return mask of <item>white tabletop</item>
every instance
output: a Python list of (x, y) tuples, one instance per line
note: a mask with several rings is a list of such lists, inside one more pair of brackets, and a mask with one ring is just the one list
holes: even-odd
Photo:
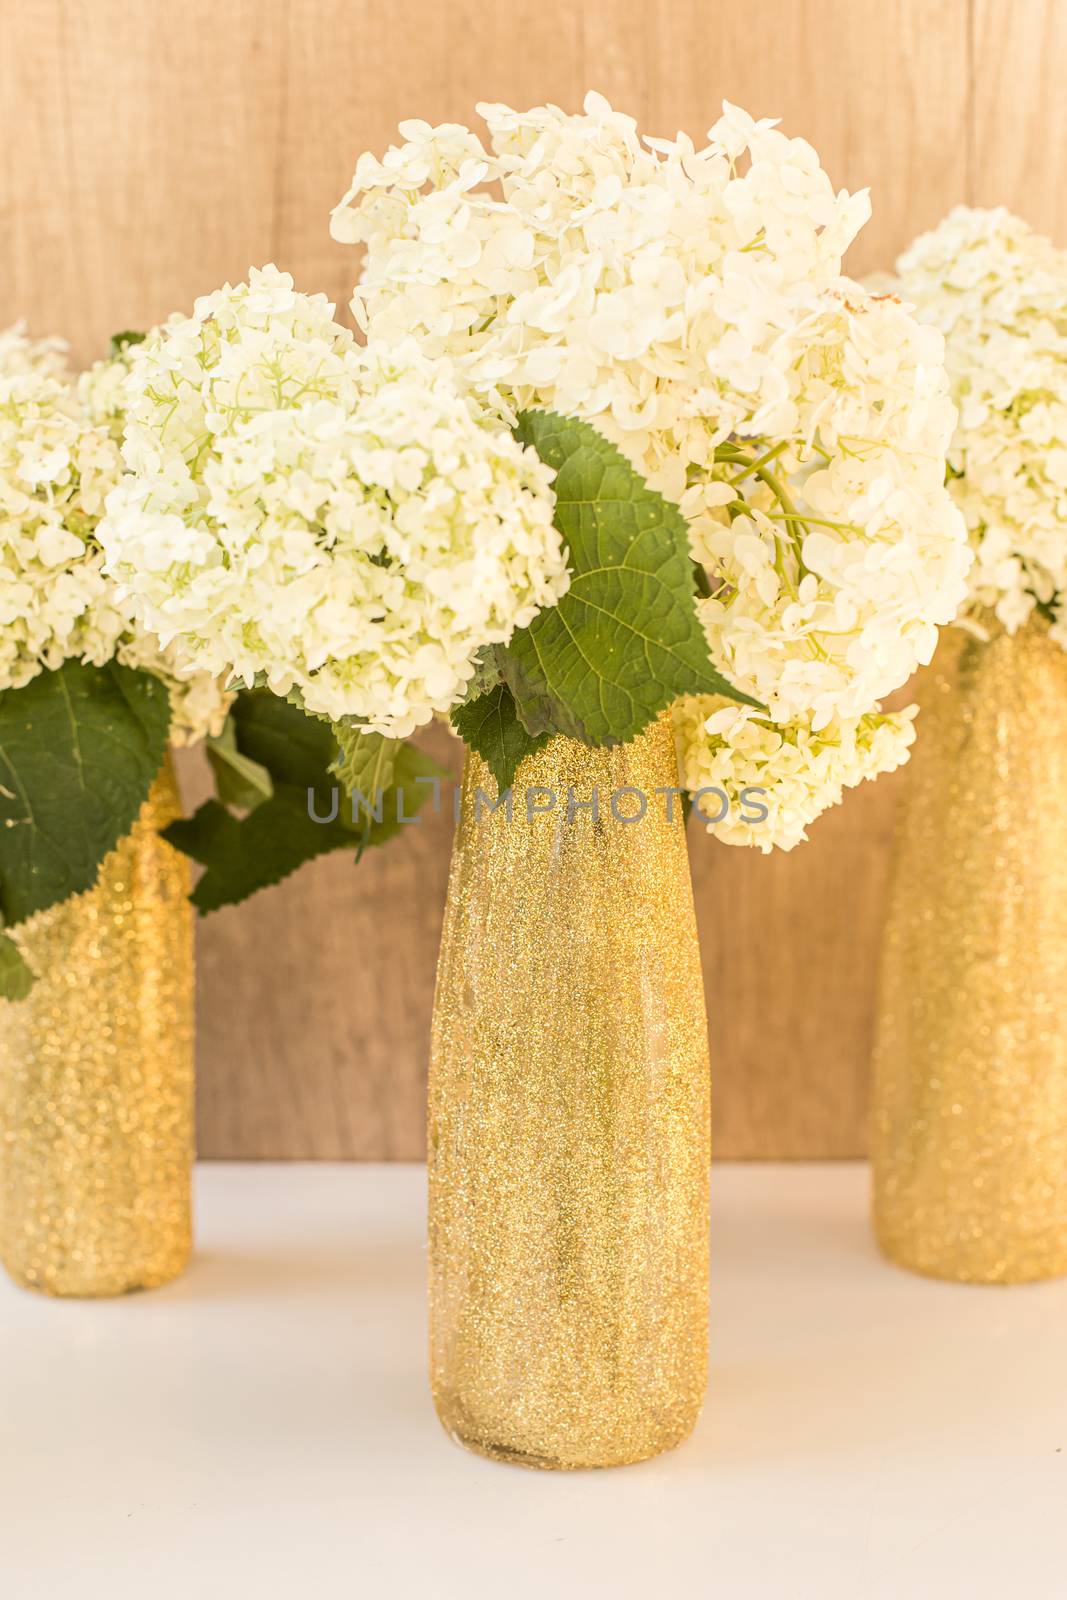
[(415, 1166), (208, 1164), (198, 1171), (199, 1256), (175, 1286), (116, 1302), (55, 1302), (0, 1284), (0, 1591), (7, 1600), (189, 1600), (416, 1596), (444, 1600), (715, 1595), (723, 1600), (908, 1600), (1063, 1599), (1067, 1582), (1067, 1282), (1008, 1289), (964, 1288), (923, 1281), (881, 1263), (866, 1232), (866, 1170), (860, 1166), (718, 1166), (713, 1185), (712, 1375), (706, 1411), (692, 1440), (670, 1456), (619, 1471), (554, 1475), (498, 1465), (464, 1453), (437, 1426), (424, 1380), (424, 1170)]

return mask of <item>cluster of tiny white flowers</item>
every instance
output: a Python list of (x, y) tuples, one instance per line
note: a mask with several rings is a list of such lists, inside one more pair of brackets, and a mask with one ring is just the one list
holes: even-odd
[(128, 665), (149, 667), (168, 684), (173, 710), (172, 737), (179, 743), (219, 729), (227, 704), (216, 686), (179, 677), (172, 661), (162, 658), (156, 642), (140, 633), (103, 570), (103, 556), (97, 536), (106, 496), (122, 478), (122, 459), (108, 431), (94, 423), (64, 371), (63, 346), (53, 339), (32, 344), (18, 328), (0, 336), (0, 691), (22, 687), (43, 670), (57, 668), (70, 657), (101, 666), (114, 657)]
[(553, 525), (552, 473), (499, 422), (457, 392), (448, 363), (428, 361), (410, 344), (383, 353), (359, 347), (324, 297), (298, 294), (289, 275), (269, 267), (198, 301), (191, 317), (176, 317), (131, 352), (124, 454), (130, 473), (111, 494), (101, 535), (111, 572), (146, 627), (202, 669), (287, 694), (295, 690), (308, 710), (402, 737), (461, 699), (484, 645), (505, 641), (566, 590), (568, 579), (561, 538)]
[(0, 374), (8, 377), (32, 371), (46, 377), (64, 380), (68, 377), (68, 348), (65, 341), (57, 337), (33, 339), (27, 333), (25, 321), (20, 321), (0, 331)]
[(128, 380), (132, 352), (137, 343), (123, 343), (105, 359), (98, 361), (79, 375), (77, 382), (78, 393), (84, 413), (94, 426), (107, 432), (118, 446), (122, 443), (128, 399)]
[(1039, 606), (1053, 622), (1053, 635), (1067, 646), (1067, 377), (1067, 254), (1004, 209), (980, 210), (959, 207), (933, 231), (919, 238), (899, 260), (900, 290), (945, 337), (949, 375), (960, 418), (949, 452), (951, 491), (964, 516), (976, 554), (963, 620), (979, 623), (991, 610), (1008, 632), (1015, 632)]
[(752, 471), (750, 446), (737, 450), (738, 463), (723, 462), (710, 485), (683, 494), (682, 506), (691, 516), (695, 551), (721, 587), (701, 608), (714, 653), (733, 682), (765, 703), (776, 722), (808, 717), (816, 733), (833, 719), (862, 716), (932, 656), (939, 626), (952, 620), (965, 592), (970, 557), (959, 515), (944, 487), (944, 456), (956, 414), (946, 394), (939, 335), (915, 322), (892, 298), (852, 304), (843, 297), (812, 315), (807, 332), (812, 342), (795, 367), (800, 435), (771, 460), (773, 444), (758, 457), (768, 464)]
[[(674, 722), (682, 781), (694, 797), (696, 809), (709, 818), (707, 830), (723, 842), (789, 850), (808, 838), (807, 826), (827, 808), (841, 801), (844, 790), (903, 765), (913, 742), (916, 706), (899, 713), (873, 712), (855, 719), (835, 719), (818, 731), (803, 723), (775, 725), (750, 709), (709, 697), (687, 697), (675, 703)], [(757, 821), (753, 805), (766, 807), (767, 817)]]
[[(875, 297), (841, 277), (841, 255), (870, 213), (866, 194), (835, 194), (811, 147), (728, 105), (701, 150), (687, 138), (642, 141), (633, 122), (590, 94), (583, 115), (482, 105), (488, 145), (464, 127), (403, 123), (404, 144), (379, 161), (364, 155), (332, 222), (335, 237), (367, 246), (353, 311), (375, 341), (415, 334), (428, 354), (452, 356), (468, 384), (506, 417), (537, 405), (590, 420), (623, 450), (653, 486), (680, 504), (690, 524), (693, 554), (706, 568), (712, 595), (699, 603), (714, 659), (734, 685), (764, 703), (786, 750), (803, 749), (831, 725), (856, 725), (933, 653), (937, 626), (952, 620), (964, 596), (970, 559), (962, 519), (944, 485), (944, 458), (955, 421), (937, 331), (920, 326), (892, 297)], [(833, 803), (844, 764), (812, 765), (812, 804), (825, 769), (824, 804)], [(877, 761), (872, 738), (849, 739), (849, 774)], [(709, 733), (689, 718), (690, 737), (717, 752), (734, 734)]]
[(108, 492), (118, 480), (122, 466), (113, 443), (83, 417), (73, 388), (41, 367), (26, 365), (0, 374), (0, 689), (21, 687), (44, 668), (55, 668), (72, 655), (101, 665), (112, 657), (125, 622), (102, 571), (102, 556), (93, 534)]

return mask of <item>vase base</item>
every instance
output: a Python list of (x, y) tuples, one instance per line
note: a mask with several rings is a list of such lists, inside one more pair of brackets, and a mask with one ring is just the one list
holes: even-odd
[(1007, 1286), (1050, 1281), (1067, 1275), (1067, 1257), (1062, 1250), (1048, 1255), (1033, 1255), (1025, 1249), (1010, 1252), (990, 1262), (970, 1259), (964, 1253), (956, 1259), (916, 1250), (887, 1239), (879, 1233), (876, 1243), (883, 1258), (893, 1266), (919, 1276), (939, 1281), (979, 1286)]
[(538, 1451), (507, 1444), (488, 1437), (477, 1436), (456, 1426), (454, 1422), (445, 1419), (439, 1412), (439, 1419), (445, 1431), (453, 1442), (472, 1453), (496, 1462), (532, 1470), (561, 1472), (610, 1469), (635, 1465), (667, 1453), (684, 1443), (695, 1426), (696, 1418), (674, 1436), (648, 1442), (636, 1447), (614, 1453), (589, 1451), (588, 1455), (578, 1451), (564, 1455)]
[(125, 1297), (162, 1287), (176, 1280), (185, 1271), (188, 1257), (171, 1266), (122, 1276), (93, 1279), (61, 1276), (53, 1274), (21, 1271), (6, 1261), (3, 1266), (10, 1281), (19, 1289), (51, 1298), (84, 1300)]

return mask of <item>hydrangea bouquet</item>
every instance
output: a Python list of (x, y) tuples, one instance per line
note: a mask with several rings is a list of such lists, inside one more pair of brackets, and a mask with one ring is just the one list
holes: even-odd
[[(107, 495), (123, 474), (109, 398), (123, 385), (131, 339), (119, 336), (111, 357), (75, 382), (66, 371), (64, 346), (57, 340), (31, 341), (18, 326), (0, 335), (0, 881), (0, 911), (5, 929), (92, 886), (104, 856), (131, 827), (161, 765), (168, 738), (184, 744), (222, 726), (228, 696), (209, 674), (181, 671), (171, 652), (138, 625), (104, 573), (98, 528)], [(0, 995), (22, 999), (34, 978), (15, 941), (0, 934)]]
[[(866, 195), (835, 194), (810, 147), (728, 106), (705, 146), (641, 138), (634, 123), (591, 94), (582, 114), (483, 106), (488, 142), (463, 127), (404, 123), (405, 143), (380, 161), (365, 155), (332, 222), (336, 237), (367, 246), (353, 308), (367, 343), (356, 342), (321, 296), (303, 296), (273, 267), (201, 300), (131, 352), (123, 452), (128, 473), (111, 492), (101, 534), (109, 574), (141, 625), (193, 669), (260, 693), (234, 723), (233, 758), (258, 768), (265, 747), (293, 743), (264, 728), (292, 711), (316, 734), (314, 761), (288, 764), (287, 795), (337, 774), (359, 799), (386, 784), (423, 784), (436, 771), (405, 739), (436, 715), (446, 715), (506, 789), (523, 758), (557, 732), (596, 746), (625, 742), (672, 706), (684, 784), (728, 796), (725, 840), (790, 848), (845, 787), (900, 764), (912, 738), (910, 713), (884, 714), (878, 701), (905, 682), (962, 602), (970, 559), (961, 518), (944, 486), (944, 457), (954, 423), (937, 332), (841, 276), (841, 254), (869, 213)], [(170, 835), (209, 868), (197, 892), (204, 910), (275, 879), (309, 853), (352, 844), (352, 822), (315, 827), (259, 804), (242, 821), (212, 802)], [(766, 790), (767, 822), (745, 824), (737, 801), (750, 786)], [(382, 824), (357, 804), (363, 837)]]
[(949, 449), (950, 490), (964, 517), (975, 557), (960, 621), (979, 630), (991, 612), (1008, 633), (1014, 633), (1037, 611), (1051, 623), (1051, 637), (1066, 645), (1067, 525), (1067, 254), (1004, 209), (980, 210), (958, 207), (935, 230), (919, 238), (898, 262), (900, 293), (945, 336), (947, 369), (960, 418)]
[[(735, 701), (660, 678), (649, 699), (674, 702), (682, 774), (692, 792), (717, 785), (734, 801), (749, 784), (768, 788), (769, 820), (757, 830), (743, 823), (734, 804), (717, 831), (729, 841), (790, 848), (844, 788), (903, 762), (913, 735), (909, 713), (884, 715), (878, 703), (932, 655), (937, 629), (960, 605), (969, 561), (958, 513), (944, 487), (944, 456), (954, 423), (938, 333), (917, 323), (892, 297), (870, 295), (841, 276), (841, 255), (869, 214), (867, 195), (835, 194), (811, 147), (728, 105), (702, 150), (687, 139), (641, 139), (633, 121), (590, 94), (583, 115), (483, 105), (488, 142), (463, 127), (404, 123), (405, 143), (380, 161), (365, 154), (333, 221), (335, 237), (367, 247), (353, 312), (374, 343), (415, 336), (426, 354), (452, 358), (465, 385), (507, 422), (540, 407), (589, 422), (683, 519), (698, 593), (697, 611), (712, 657), (736, 689)], [(516, 652), (496, 700), (528, 735), (554, 728), (597, 742), (633, 736), (652, 704), (605, 705), (603, 655), (577, 646), (580, 588), (603, 580), (576, 576), (569, 594), (539, 627), (541, 649)], [(645, 600), (632, 600), (631, 620), (643, 627)], [(477, 712), (468, 709), (459, 726), (472, 734)]]
[[(325, 850), (377, 842), (397, 829), (391, 788), (409, 819), (443, 773), (406, 738), (437, 715), (447, 715), (485, 754), (500, 785), (508, 786), (521, 759), (559, 727), (598, 744), (628, 738), (681, 693), (735, 694), (713, 665), (695, 607), (694, 572), (682, 516), (588, 423), (533, 409), (510, 422), (468, 385), (451, 357), (426, 355), (412, 339), (359, 345), (323, 297), (298, 294), (288, 276), (268, 267), (197, 302), (191, 317), (175, 317), (133, 351), (125, 396), (125, 476), (112, 491), (101, 530), (109, 573), (144, 625), (195, 669), (246, 687), (231, 717), (237, 794), (231, 789), (167, 835), (208, 868), (193, 897), (202, 910), (233, 902)], [(340, 780), (355, 802), (346, 812), (318, 793)], [(247, 789), (268, 768), (261, 804)], [(249, 812), (240, 821), (226, 809), (226, 798)]]

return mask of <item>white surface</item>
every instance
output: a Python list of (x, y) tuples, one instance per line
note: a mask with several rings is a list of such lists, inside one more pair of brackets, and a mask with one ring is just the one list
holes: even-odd
[(712, 1377), (703, 1420), (685, 1447), (650, 1464), (609, 1472), (555, 1475), (492, 1464), (451, 1445), (435, 1421), (424, 1378), (424, 1172), (415, 1166), (209, 1165), (199, 1169), (199, 1255), (183, 1281), (118, 1302), (54, 1302), (0, 1285), (0, 1592), (6, 1600), (157, 1600), (391, 1597), (523, 1600), (527, 1597), (720, 1597), (729, 1600), (1063, 1599), (1067, 1582), (1067, 1282), (1009, 1289), (962, 1288), (924, 1281), (881, 1264), (866, 1234), (866, 1170), (859, 1166), (717, 1167), (713, 1191)]

